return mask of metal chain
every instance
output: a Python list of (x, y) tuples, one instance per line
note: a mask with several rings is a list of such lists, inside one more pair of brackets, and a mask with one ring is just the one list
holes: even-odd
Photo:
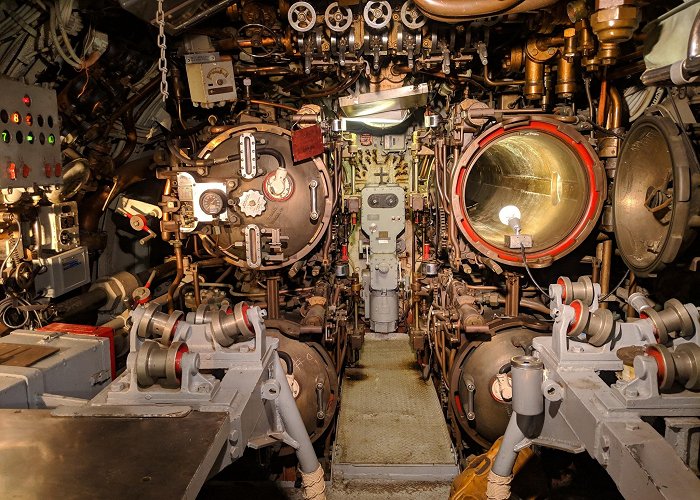
[(168, 88), (167, 74), (168, 70), (167, 66), (166, 49), (166, 39), (164, 31), (165, 19), (163, 8), (163, 0), (157, 0), (157, 7), (156, 22), (159, 31), (157, 40), (157, 44), (160, 49), (160, 56), (158, 66), (161, 76), (160, 92), (165, 103), (169, 95)]

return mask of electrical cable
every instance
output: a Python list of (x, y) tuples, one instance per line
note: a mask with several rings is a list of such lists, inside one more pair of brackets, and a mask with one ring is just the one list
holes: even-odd
[(603, 302), (609, 297), (615, 293), (622, 285), (627, 278), (630, 272), (629, 268), (627, 270), (622, 278), (612, 290), (605, 295), (599, 299), (599, 302)]
[(520, 249), (521, 247), (522, 260), (525, 268), (530, 279), (538, 290), (545, 296), (549, 297), (549, 294), (543, 290), (543, 289), (534, 278), (526, 261), (525, 248), (521, 242)]

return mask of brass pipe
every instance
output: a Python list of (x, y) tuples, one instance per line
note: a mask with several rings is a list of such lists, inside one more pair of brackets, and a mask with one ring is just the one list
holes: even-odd
[[(637, 288), (636, 276), (635, 273), (630, 271), (629, 276), (629, 283), (628, 296), (629, 296), (636, 292)], [(627, 304), (626, 309), (626, 319), (628, 322), (630, 318), (638, 317), (635, 310), (630, 304)]]
[(274, 66), (268, 66), (264, 67), (248, 67), (236, 68), (236, 73), (239, 75), (272, 76), (293, 75), (301, 75), (301, 73), (296, 72), (286, 67)]
[(171, 315), (174, 311), (174, 294), (182, 280), (184, 276), (184, 266), (182, 248), (182, 244), (180, 240), (175, 240), (173, 244), (176, 263), (176, 275), (167, 292), (167, 298), (168, 310)]
[(610, 102), (607, 114), (606, 128), (609, 130), (615, 130), (621, 127), (622, 123), (622, 100), (619, 92), (615, 87), (611, 86), (608, 91)]
[(527, 82), (524, 80), (491, 80), (489, 76), (488, 65), (484, 65), (484, 69), (483, 73), (484, 83), (492, 87), (510, 86), (517, 85), (523, 85)]
[(601, 83), (601, 88), (596, 121), (599, 126), (604, 126), (604, 122), (606, 114), (607, 100), (607, 80), (603, 80)]
[(191, 266), (194, 292), (195, 306), (198, 307), (201, 305), (201, 297), (198, 267), (196, 263)]
[(520, 276), (515, 273), (508, 273), (506, 276), (506, 292), (505, 311), (505, 315), (511, 317), (517, 317), (519, 314), (520, 292)]
[(467, 2), (460, 0), (415, 0), (415, 5), (429, 18), (436, 21), (451, 23), (457, 23), (487, 16), (519, 13), (548, 7), (559, 0), (471, 0)]
[[(608, 239), (599, 243), (600, 249), (600, 280), (601, 296), (606, 295), (609, 291), (612, 260), (612, 255), (613, 243), (611, 239)], [(599, 305), (602, 308), (607, 308), (606, 302)]]
[(263, 37), (259, 40), (255, 40), (247, 38), (232, 38), (221, 40), (217, 43), (219, 50), (225, 51), (239, 49), (246, 49), (264, 47), (271, 47), (276, 45), (276, 39), (272, 37)]
[(251, 104), (255, 104), (259, 105), (272, 107), (285, 110), (296, 113), (300, 110), (291, 106), (279, 103), (276, 103), (268, 101), (253, 99), (248, 100)]
[(268, 278), (266, 282), (266, 287), (267, 309), (268, 319), (279, 319), (279, 277), (274, 276)]

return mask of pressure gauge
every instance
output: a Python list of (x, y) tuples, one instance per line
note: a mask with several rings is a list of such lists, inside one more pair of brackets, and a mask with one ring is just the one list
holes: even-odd
[(199, 199), (199, 203), (201, 208), (207, 215), (216, 216), (224, 212), (227, 202), (226, 194), (222, 191), (214, 189), (210, 189), (203, 192)]

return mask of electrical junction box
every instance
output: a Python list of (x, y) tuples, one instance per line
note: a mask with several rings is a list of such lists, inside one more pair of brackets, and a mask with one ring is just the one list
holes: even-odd
[(41, 293), (45, 297), (51, 298), (58, 297), (90, 282), (90, 276), (88, 255), (86, 247), (81, 246), (47, 258), (41, 258), (33, 261), (34, 265), (45, 267), (45, 270), (41, 270), (35, 277), (35, 289), (37, 293)]
[(186, 69), (192, 105), (207, 108), (223, 105), (227, 102), (235, 101), (237, 96), (234, 78), (233, 63), (229, 57), (220, 56), (218, 52), (211, 52), (207, 53), (185, 54)]
[(65, 202), (38, 207), (39, 227), (41, 234), (41, 245), (42, 257), (46, 252), (51, 253), (57, 253), (78, 247), (80, 243), (79, 232), (77, 202)]
[(35, 186), (53, 186), (62, 184), (62, 161), (60, 145), (60, 128), (56, 94), (54, 90), (24, 84), (10, 79), (0, 78), (0, 147), (0, 189), (31, 188)]
[(89, 399), (98, 394), (112, 379), (112, 357), (113, 341), (107, 336), (98, 336), (91, 334), (67, 334), (59, 332), (18, 330), (0, 339), (0, 408), (39, 408), (46, 407), (47, 395), (76, 398)]

